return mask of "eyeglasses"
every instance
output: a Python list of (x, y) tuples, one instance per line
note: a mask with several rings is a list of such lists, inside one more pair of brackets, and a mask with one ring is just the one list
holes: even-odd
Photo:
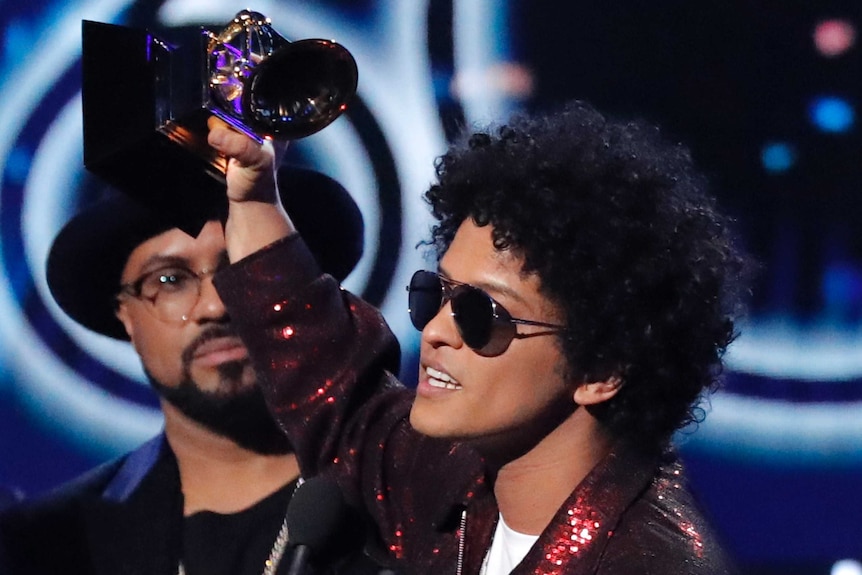
[[(451, 302), (452, 315), (459, 333), (465, 344), (478, 353), (485, 356), (495, 356), (504, 353), (514, 338), (528, 337), (553, 332), (566, 331), (565, 326), (517, 318), (512, 317), (504, 307), (479, 288), (442, 277), (433, 272), (420, 270), (414, 273), (408, 287), (409, 314), (414, 327), (421, 331), (439, 312), (447, 302)], [(516, 329), (516, 325), (526, 325), (547, 328), (547, 330), (531, 334), (519, 334)]]
[(159, 319), (163, 321), (180, 323), (188, 320), (192, 310), (200, 299), (202, 279), (213, 274), (219, 269), (203, 270), (199, 274), (183, 266), (167, 266), (144, 274), (132, 282), (120, 286), (119, 296), (124, 294), (149, 302), (148, 308)]

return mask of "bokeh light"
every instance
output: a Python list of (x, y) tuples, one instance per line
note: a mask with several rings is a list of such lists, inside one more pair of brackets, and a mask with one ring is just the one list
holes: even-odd
[(761, 153), (761, 160), (765, 170), (774, 173), (780, 173), (788, 171), (796, 163), (797, 157), (797, 152), (794, 146), (785, 142), (769, 142), (763, 146)]
[(830, 573), (830, 575), (862, 575), (862, 564), (857, 560), (840, 560), (834, 564)]
[(851, 104), (845, 99), (835, 96), (825, 96), (814, 99), (809, 108), (809, 114), (811, 122), (822, 131), (830, 133), (843, 133), (849, 131), (853, 126), (855, 122), (855, 111)]
[(855, 44), (856, 31), (854, 26), (848, 21), (841, 19), (830, 19), (822, 21), (816, 25), (813, 36), (815, 46), (818, 52), (825, 57), (835, 57), (845, 53)]
[(450, 86), (451, 94), (455, 99), (469, 98), (474, 95), (483, 93), (489, 87), (499, 94), (521, 100), (529, 98), (534, 93), (534, 79), (531, 70), (520, 64), (513, 62), (502, 62), (480, 70), (474, 70), (457, 73)]

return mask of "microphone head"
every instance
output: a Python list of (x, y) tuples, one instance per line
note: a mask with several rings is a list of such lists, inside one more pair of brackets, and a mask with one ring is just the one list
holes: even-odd
[(350, 509), (335, 481), (327, 477), (317, 476), (307, 480), (299, 486), (288, 505), (287, 514), (287, 522), (290, 545), (295, 546), (307, 546), (316, 555), (334, 543), (334, 539), (341, 533), (350, 522)]

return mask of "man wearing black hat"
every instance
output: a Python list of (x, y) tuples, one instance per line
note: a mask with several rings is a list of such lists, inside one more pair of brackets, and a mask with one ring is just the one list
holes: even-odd
[[(244, 575), (272, 574), (285, 571), (286, 508), (301, 474), (290, 445), (268, 414), (243, 342), (238, 338), (210, 278), (228, 262), (220, 209), (200, 228), (176, 227), (179, 220), (148, 210), (122, 194), (95, 203), (74, 217), (55, 238), (48, 259), (48, 285), (61, 308), (83, 326), (110, 337), (131, 341), (159, 398), (165, 421), (164, 432), (125, 457), (99, 467), (41, 499), (14, 507), (0, 518), (0, 545), (7, 550), (11, 573)], [(343, 187), (320, 173), (284, 167), (277, 173), (286, 208), (325, 270), (341, 281), (351, 271), (362, 254), (363, 224), (358, 208)], [(312, 225), (326, 206), (327, 227)]]

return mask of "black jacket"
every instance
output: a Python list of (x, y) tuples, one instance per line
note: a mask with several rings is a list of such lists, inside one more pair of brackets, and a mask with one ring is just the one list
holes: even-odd
[(41, 498), (15, 505), (0, 515), (0, 543), (5, 549), (9, 575), (27, 574), (102, 575), (113, 574), (172, 575), (176, 572), (182, 524), (182, 498), (176, 461), (163, 436), (158, 436), (124, 457), (101, 466)]

